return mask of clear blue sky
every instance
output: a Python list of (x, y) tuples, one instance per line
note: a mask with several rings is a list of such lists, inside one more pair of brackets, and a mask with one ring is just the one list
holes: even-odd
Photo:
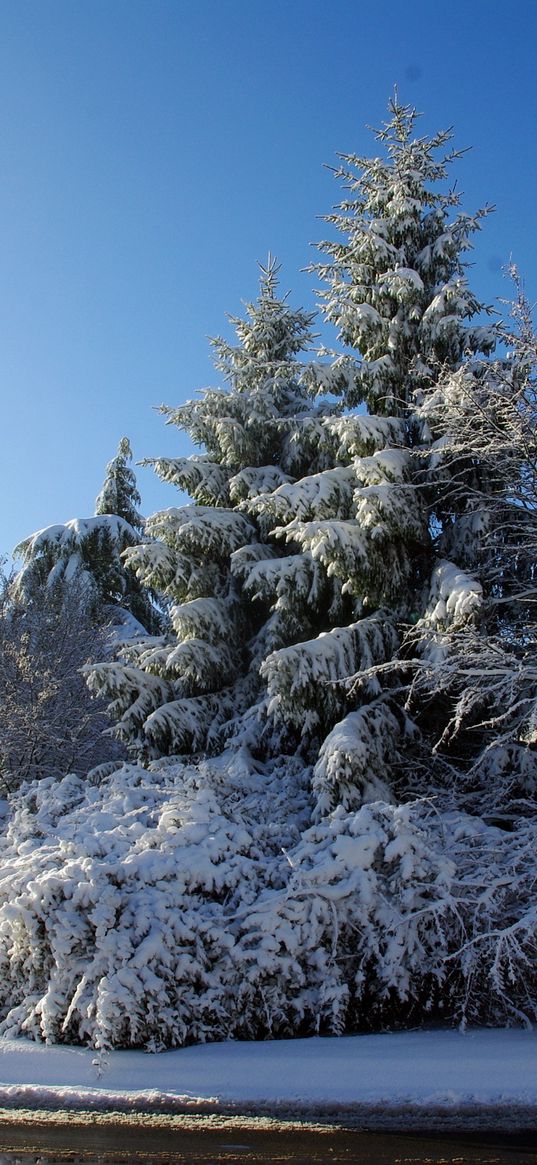
[[(535, 241), (537, 86), (536, 82), (537, 0), (451, 0), (448, 7), (426, 0), (391, 0), (370, 4), (355, 0), (0, 0), (0, 236), (0, 380), (2, 428), (0, 466), (0, 553), (41, 526), (91, 514), (106, 464), (124, 433), (130, 437), (136, 458), (185, 452), (186, 446), (152, 409), (160, 403), (177, 404), (217, 378), (212, 370), (206, 337), (226, 330), (225, 312), (241, 314), (241, 302), (257, 294), (257, 262), (271, 250), (283, 263), (282, 279), (295, 304), (313, 307), (315, 280), (301, 270), (314, 257), (310, 244), (326, 234), (319, 217), (338, 199), (338, 188), (324, 164), (333, 164), (337, 151), (373, 152), (376, 148), (366, 126), (381, 123), (395, 81), (402, 100), (423, 110), (423, 133), (454, 125), (456, 145), (474, 147), (456, 167), (467, 211), (490, 201), (498, 208), (478, 239), (472, 285), (488, 300), (510, 293), (500, 269), (512, 255), (523, 273), (530, 298), (537, 299), (537, 259)], [(176, 495), (145, 470), (138, 473), (145, 514), (176, 502)]]

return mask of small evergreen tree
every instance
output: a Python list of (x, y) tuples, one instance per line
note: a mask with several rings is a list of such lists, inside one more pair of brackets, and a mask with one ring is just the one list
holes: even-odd
[(134, 529), (142, 533), (144, 526), (144, 520), (136, 507), (141, 504), (141, 498), (137, 487), (135, 475), (129, 464), (132, 459), (132, 451), (128, 437), (122, 437), (119, 443), (117, 454), (107, 465), (104, 483), (95, 503), (95, 515), (103, 514), (118, 515)]
[(46, 527), (22, 541), (13, 553), (24, 561), (16, 580), (16, 589), (21, 601), (28, 605), (43, 588), (67, 592), (74, 588), (83, 599), (88, 611), (99, 620), (111, 618), (133, 634), (156, 630), (161, 624), (161, 616), (149, 593), (125, 567), (123, 560), (124, 551), (138, 542), (145, 523), (136, 508), (140, 501), (134, 473), (127, 464), (132, 456), (127, 438), (121, 439), (116, 457), (107, 465), (107, 476), (96, 502), (96, 516), (87, 519), (75, 518), (66, 523)]

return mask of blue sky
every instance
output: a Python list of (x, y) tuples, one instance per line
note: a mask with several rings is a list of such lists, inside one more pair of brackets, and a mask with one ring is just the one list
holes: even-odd
[[(153, 410), (159, 403), (176, 404), (218, 379), (212, 369), (206, 336), (226, 332), (226, 313), (241, 314), (241, 302), (257, 295), (257, 262), (273, 251), (282, 263), (282, 283), (296, 305), (315, 306), (315, 279), (302, 270), (315, 255), (310, 244), (327, 233), (319, 219), (339, 198), (338, 188), (325, 164), (334, 164), (337, 150), (369, 155), (377, 150), (367, 125), (380, 125), (395, 82), (401, 99), (423, 111), (423, 133), (454, 125), (456, 145), (474, 147), (454, 169), (467, 211), (489, 202), (497, 206), (478, 239), (471, 286), (489, 302), (510, 293), (501, 269), (512, 255), (522, 271), (530, 299), (537, 299), (535, 225), (537, 90), (535, 83), (537, 0), (451, 0), (449, 9), (430, 0), (385, 0), (374, 5), (355, 0), (0, 0), (0, 246), (0, 387), (3, 419), (0, 464), (0, 553), (41, 526), (91, 514), (106, 464), (124, 433), (130, 438), (136, 459), (185, 452), (186, 442)], [(174, 490), (158, 484), (149, 470), (138, 471), (145, 513), (176, 502)]]

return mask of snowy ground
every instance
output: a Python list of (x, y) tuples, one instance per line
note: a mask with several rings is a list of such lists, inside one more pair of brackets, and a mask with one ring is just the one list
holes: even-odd
[(227, 1043), (199, 1046), (154, 1055), (133, 1051), (110, 1053), (100, 1065), (95, 1063), (95, 1054), (86, 1049), (42, 1046), (25, 1040), (0, 1040), (0, 1107), (78, 1108), (107, 1110), (201, 1113), (205, 1112), (329, 1114), (371, 1109), (432, 1109), (452, 1112), (468, 1109), (537, 1109), (537, 1031), (486, 1031), (471, 1032), (435, 1031), (251, 1043)]

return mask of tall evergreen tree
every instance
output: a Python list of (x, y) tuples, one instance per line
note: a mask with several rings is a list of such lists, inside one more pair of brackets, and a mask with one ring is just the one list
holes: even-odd
[[(498, 329), (475, 318), (491, 310), (479, 302), (467, 285), (464, 258), (487, 210), (471, 216), (459, 210), (460, 195), (441, 189), (457, 151), (445, 149), (452, 134), (443, 131), (431, 138), (414, 136), (417, 112), (394, 99), (390, 104), (390, 121), (376, 134), (386, 155), (368, 160), (345, 154), (337, 174), (348, 194), (327, 220), (343, 238), (319, 245), (327, 258), (314, 266), (328, 286), (322, 293), (324, 317), (337, 327), (338, 338), (361, 355), (357, 376), (345, 397), (348, 405), (368, 406), (371, 420), (391, 419), (394, 428), (372, 460), (352, 462), (356, 479), (351, 520), (328, 532), (324, 523), (301, 523), (294, 533), (343, 583), (365, 609), (383, 607), (382, 621), (392, 623), (395, 648), (392, 659), (378, 665), (375, 660), (356, 666), (348, 697), (358, 704), (325, 741), (315, 770), (328, 805), (355, 803), (367, 773), (382, 772), (391, 796), (405, 797), (419, 788), (419, 742), (423, 724), (409, 718), (404, 698), (408, 646), (406, 628), (412, 628), (411, 645), (428, 640), (434, 626), (471, 623), (479, 601), (480, 586), (457, 557), (451, 562), (444, 533), (453, 516), (445, 510), (443, 477), (433, 471), (439, 455), (422, 407), (439, 377), (494, 349)], [(425, 776), (430, 778), (430, 745), (424, 740)], [(342, 422), (351, 427), (352, 416)]]
[(313, 266), (328, 286), (321, 293), (325, 318), (336, 327), (340, 341), (359, 352), (362, 358), (354, 390), (348, 397), (350, 403), (365, 401), (374, 413), (395, 412), (410, 421), (419, 389), (435, 380), (441, 367), (457, 368), (465, 354), (493, 349), (496, 337), (493, 329), (475, 322), (476, 315), (485, 309), (467, 285), (464, 256), (471, 248), (471, 238), (488, 212), (488, 207), (471, 216), (460, 210), (461, 196), (453, 189), (442, 189), (452, 162), (461, 156), (460, 151), (445, 150), (453, 135), (445, 130), (430, 138), (413, 136), (418, 113), (411, 107), (401, 105), (396, 97), (389, 103), (390, 120), (375, 134), (385, 155), (369, 159), (350, 154), (341, 156), (341, 164), (334, 174), (349, 194), (326, 219), (344, 239), (322, 243), (319, 248), (328, 258)]
[[(126, 665), (106, 664), (92, 672), (92, 687), (113, 697), (122, 737), (144, 756), (220, 748), (231, 733), (259, 758), (299, 753), (312, 770), (317, 816), (341, 804), (348, 809), (381, 795), (391, 800), (404, 794), (407, 755), (419, 737), (390, 676), (405, 623), (429, 624), (439, 590), (465, 592), (456, 611), (474, 609), (476, 591), (472, 580), (437, 560), (435, 521), (441, 521), (441, 491), (423, 489), (423, 448), (430, 440), (419, 414), (420, 401), (441, 367), (457, 368), (464, 354), (492, 349), (495, 329), (475, 322), (481, 306), (467, 287), (462, 257), (483, 214), (471, 217), (458, 210), (459, 195), (438, 190), (456, 153), (442, 154), (450, 135), (414, 139), (415, 111), (392, 102), (390, 123), (377, 135), (386, 148), (387, 159), (360, 160), (348, 155), (339, 174), (351, 192), (330, 220), (345, 239), (321, 245), (329, 260), (317, 268), (327, 284), (324, 314), (338, 327), (339, 338), (360, 355), (300, 367), (293, 359), (308, 339), (309, 322), (274, 297), (274, 268), (265, 271), (260, 298), (247, 321), (236, 321), (240, 347), (216, 340), (217, 363), (231, 389), (207, 391), (200, 400), (166, 412), (169, 421), (185, 428), (208, 452), (186, 460), (155, 462), (162, 477), (192, 491), (198, 505), (154, 516), (148, 527), (160, 542), (128, 552), (142, 582), (165, 586), (176, 604), (173, 619), (178, 641), (133, 648)], [(378, 411), (367, 415), (356, 407), (364, 402)]]
[[(327, 391), (340, 388), (348, 378), (351, 361), (342, 360), (329, 367), (313, 362), (302, 364), (296, 357), (311, 345), (311, 314), (290, 308), (277, 294), (277, 265), (272, 259), (262, 271), (259, 299), (248, 307), (246, 320), (232, 318), (239, 342), (236, 346), (219, 337), (213, 341), (216, 368), (224, 377), (226, 388), (205, 390), (200, 399), (163, 411), (169, 422), (185, 430), (207, 452), (180, 459), (156, 459), (153, 463), (160, 478), (190, 492), (195, 504), (165, 510), (149, 519), (146, 528), (153, 539), (127, 551), (126, 560), (144, 585), (160, 590), (172, 604), (173, 635), (130, 645), (117, 664), (107, 662), (91, 670), (91, 688), (112, 697), (121, 736), (137, 755), (146, 759), (168, 754), (218, 750), (231, 737), (263, 758), (279, 752), (290, 727), (294, 749), (301, 734), (296, 725), (275, 727), (266, 714), (267, 698), (259, 667), (271, 652), (329, 628), (334, 619), (346, 620), (352, 606), (326, 573), (319, 572), (310, 554), (290, 553), (273, 531), (275, 520), (287, 512), (297, 476), (324, 471), (337, 437), (328, 426), (338, 423), (339, 408), (328, 400)], [(332, 478), (319, 477), (326, 495), (321, 505), (345, 504), (349, 487), (338, 469)]]

